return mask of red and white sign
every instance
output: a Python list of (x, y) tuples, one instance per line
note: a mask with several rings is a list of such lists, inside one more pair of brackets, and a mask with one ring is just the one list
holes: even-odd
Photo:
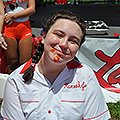
[(77, 56), (81, 62), (86, 64), (92, 68), (97, 78), (103, 92), (106, 102), (118, 102), (116, 101), (120, 100), (120, 40), (117, 38), (86, 38), (86, 40), (84, 44), (82, 45), (80, 50), (77, 54)]

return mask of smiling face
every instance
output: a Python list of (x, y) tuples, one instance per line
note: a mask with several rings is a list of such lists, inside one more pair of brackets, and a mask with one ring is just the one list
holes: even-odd
[(43, 36), (43, 41), (42, 41), (44, 44), (44, 55), (48, 57), (47, 58), (53, 61), (54, 62), (59, 63), (63, 63), (65, 64), (70, 61), (74, 58), (76, 53), (79, 48), (82, 37), (82, 31), (78, 24), (75, 22), (70, 20), (64, 19), (57, 19), (59, 20), (55, 20), (57, 21), (52, 25), (47, 34), (44, 33)]

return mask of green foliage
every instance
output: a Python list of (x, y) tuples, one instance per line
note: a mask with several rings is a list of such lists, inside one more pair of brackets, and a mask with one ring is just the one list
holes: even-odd
[(1, 107), (2, 101), (0, 101), (0, 109), (1, 111)]
[(109, 120), (120, 120), (120, 101), (117, 101), (117, 103), (107, 103), (111, 116), (111, 119)]

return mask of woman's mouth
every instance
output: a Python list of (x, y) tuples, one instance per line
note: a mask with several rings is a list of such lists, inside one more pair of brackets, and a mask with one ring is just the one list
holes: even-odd
[(63, 51), (53, 48), (49, 51), (53, 52), (51, 53), (55, 53), (61, 57), (67, 55), (71, 55), (65, 52), (67, 50), (64, 51), (63, 49)]
[(60, 56), (65, 56), (65, 55), (62, 51), (56, 50), (55, 49), (56, 54)]

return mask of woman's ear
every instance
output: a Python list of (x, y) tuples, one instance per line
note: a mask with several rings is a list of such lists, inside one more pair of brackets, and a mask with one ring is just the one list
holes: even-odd
[(45, 40), (46, 34), (47, 33), (43, 32), (42, 38), (42, 42), (41, 40), (42, 44), (44, 44)]

